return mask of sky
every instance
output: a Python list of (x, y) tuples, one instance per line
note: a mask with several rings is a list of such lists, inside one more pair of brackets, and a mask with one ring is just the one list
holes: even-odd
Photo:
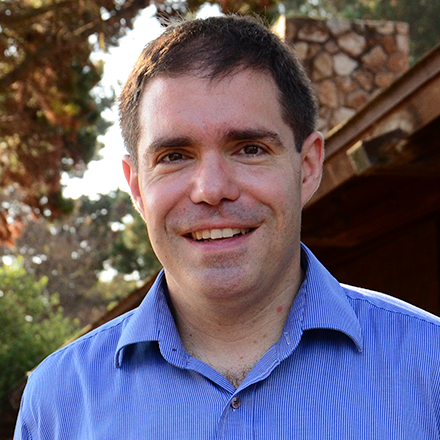
[[(65, 197), (76, 198), (86, 195), (94, 199), (98, 198), (100, 193), (104, 194), (119, 188), (128, 192), (128, 186), (123, 175), (121, 159), (125, 152), (117, 121), (117, 109), (115, 104), (112, 109), (106, 110), (103, 116), (114, 124), (107, 130), (105, 135), (100, 136), (99, 140), (104, 146), (100, 151), (101, 160), (90, 162), (83, 178), (69, 178), (65, 173), (62, 178), (62, 184), (66, 186), (63, 192)], [(154, 17), (156, 10), (154, 6), (149, 6), (141, 12), (134, 22), (133, 30), (129, 31), (126, 36), (121, 39), (118, 47), (110, 48), (107, 53), (101, 52), (94, 54), (95, 59), (102, 59), (105, 63), (103, 78), (99, 86), (105, 90), (113, 87), (118, 97), (123, 84), (144, 47), (149, 41), (159, 36), (163, 29)], [(211, 15), (219, 15), (218, 6), (207, 5), (202, 7), (197, 16), (204, 17)]]

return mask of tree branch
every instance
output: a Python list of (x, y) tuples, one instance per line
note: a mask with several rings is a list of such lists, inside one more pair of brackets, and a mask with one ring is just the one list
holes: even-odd
[[(126, 1), (119, 11), (118, 11), (107, 20), (91, 21), (87, 24), (75, 30), (72, 35), (73, 39), (84, 39), (95, 33), (108, 31), (114, 28), (115, 23), (119, 22), (122, 18), (126, 18), (129, 22), (136, 15), (139, 10), (149, 6), (150, 0), (133, 0)], [(15, 82), (23, 78), (29, 70), (38, 65), (41, 65), (44, 61), (48, 54), (53, 54), (54, 48), (52, 44), (41, 45), (34, 53), (28, 53), (22, 62), (4, 76), (0, 78), (0, 90), (4, 90), (9, 87)], [(69, 40), (69, 34), (64, 34), (63, 38), (67, 43)], [(66, 51), (68, 45), (62, 47), (63, 55)], [(70, 0), (66, 0), (63, 4), (75, 3)]]
[(7, 4), (0, 4), (0, 24), (7, 27), (7, 26), (12, 27), (15, 25), (21, 25), (23, 22), (31, 20), (34, 18), (52, 11), (56, 9), (71, 5), (76, 3), (75, 0), (62, 0), (64, 1), (55, 2), (49, 5), (36, 8), (23, 8), (20, 12), (16, 13), (11, 13), (7, 14), (6, 11), (10, 10)]

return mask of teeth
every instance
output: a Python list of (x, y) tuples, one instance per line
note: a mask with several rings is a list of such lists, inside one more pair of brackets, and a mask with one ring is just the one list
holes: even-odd
[(213, 239), (218, 239), (223, 238), (222, 230), (218, 229), (215, 229), (211, 231), (210, 238)]
[(233, 230), (230, 228), (227, 228), (223, 229), (222, 233), (222, 237), (224, 238), (228, 238), (233, 236), (234, 234)]
[(223, 229), (214, 229), (210, 230), (206, 229), (201, 231), (197, 231), (192, 233), (192, 238), (196, 240), (214, 240), (224, 238), (229, 238), (241, 233), (243, 235), (250, 231), (248, 229), (230, 228), (225, 228)]

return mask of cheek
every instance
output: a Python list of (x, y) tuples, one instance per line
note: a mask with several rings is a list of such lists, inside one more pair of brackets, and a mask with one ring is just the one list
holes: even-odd
[(183, 190), (184, 186), (176, 180), (162, 179), (155, 182), (151, 182), (142, 188), (142, 195), (145, 212), (145, 218), (149, 232), (153, 233), (166, 227), (166, 219), (169, 214), (179, 203), (183, 198)]
[(294, 204), (300, 203), (300, 175), (280, 169), (274, 172), (259, 175), (249, 176), (246, 184), (252, 191), (255, 197), (264, 203), (274, 207), (275, 210), (279, 209), (283, 210), (287, 210)]

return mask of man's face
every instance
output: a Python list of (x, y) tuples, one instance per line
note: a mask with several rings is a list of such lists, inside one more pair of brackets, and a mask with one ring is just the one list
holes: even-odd
[(319, 184), (322, 154), (322, 139), (318, 132), (308, 137), (302, 153), (296, 151), (292, 129), (283, 121), (276, 85), (269, 75), (246, 69), (222, 80), (212, 82), (191, 75), (172, 78), (164, 76), (153, 79), (146, 87), (140, 105), (139, 169), (135, 169), (130, 159), (125, 160), (124, 169), (132, 191), (134, 201), (146, 222), (153, 249), (165, 269), (168, 286), (172, 295), (205, 295), (219, 299), (242, 295), (253, 295), (285, 285), (299, 277), (300, 210)]

